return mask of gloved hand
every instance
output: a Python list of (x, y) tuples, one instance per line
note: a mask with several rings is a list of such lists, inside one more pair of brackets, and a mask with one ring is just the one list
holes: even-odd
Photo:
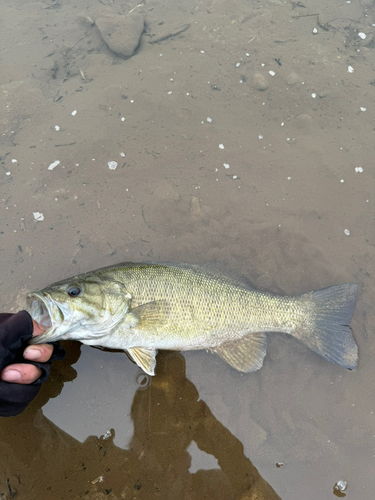
[[(10, 314), (6, 313), (0, 314), (0, 370), (1, 374), (0, 387), (0, 416), (15, 416), (21, 413), (37, 394), (43, 382), (48, 378), (51, 368), (51, 362), (65, 357), (65, 350), (56, 342), (52, 343), (53, 351), (47, 343), (36, 346), (32, 346), (33, 350), (39, 346), (41, 353), (40, 359), (44, 362), (31, 361), (24, 357), (26, 352), (30, 352), (31, 346), (28, 345), (28, 340), (33, 336), (34, 326), (31, 316), (24, 310), (16, 314)], [(14, 375), (20, 374), (19, 380), (3, 381), (10, 376), (10, 369)], [(30, 370), (30, 364), (37, 368)]]

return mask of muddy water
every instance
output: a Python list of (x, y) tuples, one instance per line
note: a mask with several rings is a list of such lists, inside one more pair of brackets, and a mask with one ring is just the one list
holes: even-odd
[[(32, 405), (18, 418), (2, 419), (0, 427), (0, 497), (6, 499), (257, 499), (310, 500), (343, 496), (355, 500), (374, 499), (375, 448), (374, 231), (374, 190), (373, 155), (375, 113), (374, 58), (375, 11), (373, 1), (291, 2), (269, 1), (146, 2), (76, 1), (2, 1), (1, 27), (0, 244), (2, 268), (0, 286), (2, 311), (22, 309), (26, 291), (39, 288), (70, 275), (126, 260), (164, 260), (203, 263), (215, 262), (250, 281), (256, 288), (283, 294), (296, 294), (351, 280), (360, 284), (358, 305), (351, 325), (360, 351), (359, 368), (353, 373), (324, 361), (295, 340), (279, 334), (271, 335), (263, 369), (247, 376), (234, 371), (221, 360), (204, 352), (158, 354), (158, 375), (150, 381), (123, 355), (66, 342), (67, 359), (54, 365), (52, 375)], [(134, 7), (145, 16), (146, 27), (135, 55), (125, 61), (109, 50), (95, 25), (84, 19), (129, 13)], [(347, 481), (345, 492), (333, 492), (336, 481)], [(115, 170), (108, 168), (111, 161), (118, 162)]]

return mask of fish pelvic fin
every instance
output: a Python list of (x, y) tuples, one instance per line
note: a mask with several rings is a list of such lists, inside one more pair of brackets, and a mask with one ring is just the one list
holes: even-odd
[(140, 347), (128, 348), (127, 351), (131, 358), (137, 365), (149, 375), (153, 376), (155, 375), (156, 357), (158, 351), (155, 349), (149, 349)]
[(218, 355), (230, 365), (237, 370), (242, 372), (249, 373), (258, 370), (262, 367), (264, 358), (266, 354), (267, 338), (264, 333), (254, 333), (234, 341), (224, 343), (210, 350)]
[(353, 283), (348, 283), (340, 285), (333, 286), (303, 295), (299, 298), (305, 298), (313, 301), (314, 314), (315, 318), (311, 325), (306, 326), (293, 334), (313, 351), (328, 361), (339, 365), (345, 368), (352, 370), (356, 369), (358, 361), (358, 348), (349, 325), (355, 309), (358, 290), (358, 285)]

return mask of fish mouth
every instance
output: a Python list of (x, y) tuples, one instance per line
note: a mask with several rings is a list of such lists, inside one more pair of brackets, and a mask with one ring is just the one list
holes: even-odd
[(60, 326), (64, 319), (64, 315), (58, 306), (48, 297), (38, 292), (27, 294), (27, 310), (34, 321), (43, 328), (47, 330), (42, 334), (32, 338), (29, 342), (31, 344), (36, 344), (53, 341), (59, 336), (56, 332), (57, 327)]

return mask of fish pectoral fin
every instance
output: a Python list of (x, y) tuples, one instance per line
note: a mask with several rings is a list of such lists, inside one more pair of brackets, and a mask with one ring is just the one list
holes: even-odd
[(127, 352), (135, 363), (148, 374), (152, 376), (155, 376), (156, 356), (158, 351), (155, 349), (149, 349), (140, 347), (128, 348)]
[(239, 371), (249, 373), (257, 370), (261, 368), (263, 364), (263, 360), (266, 354), (267, 338), (264, 333), (255, 333), (231, 342), (227, 342), (210, 350), (216, 353), (230, 365)]
[(165, 300), (156, 300), (138, 306), (133, 309), (131, 309), (130, 314), (138, 320), (136, 325), (138, 329), (143, 328), (152, 329), (156, 325), (160, 326), (164, 324), (167, 320), (170, 314), (170, 308), (169, 303)]

